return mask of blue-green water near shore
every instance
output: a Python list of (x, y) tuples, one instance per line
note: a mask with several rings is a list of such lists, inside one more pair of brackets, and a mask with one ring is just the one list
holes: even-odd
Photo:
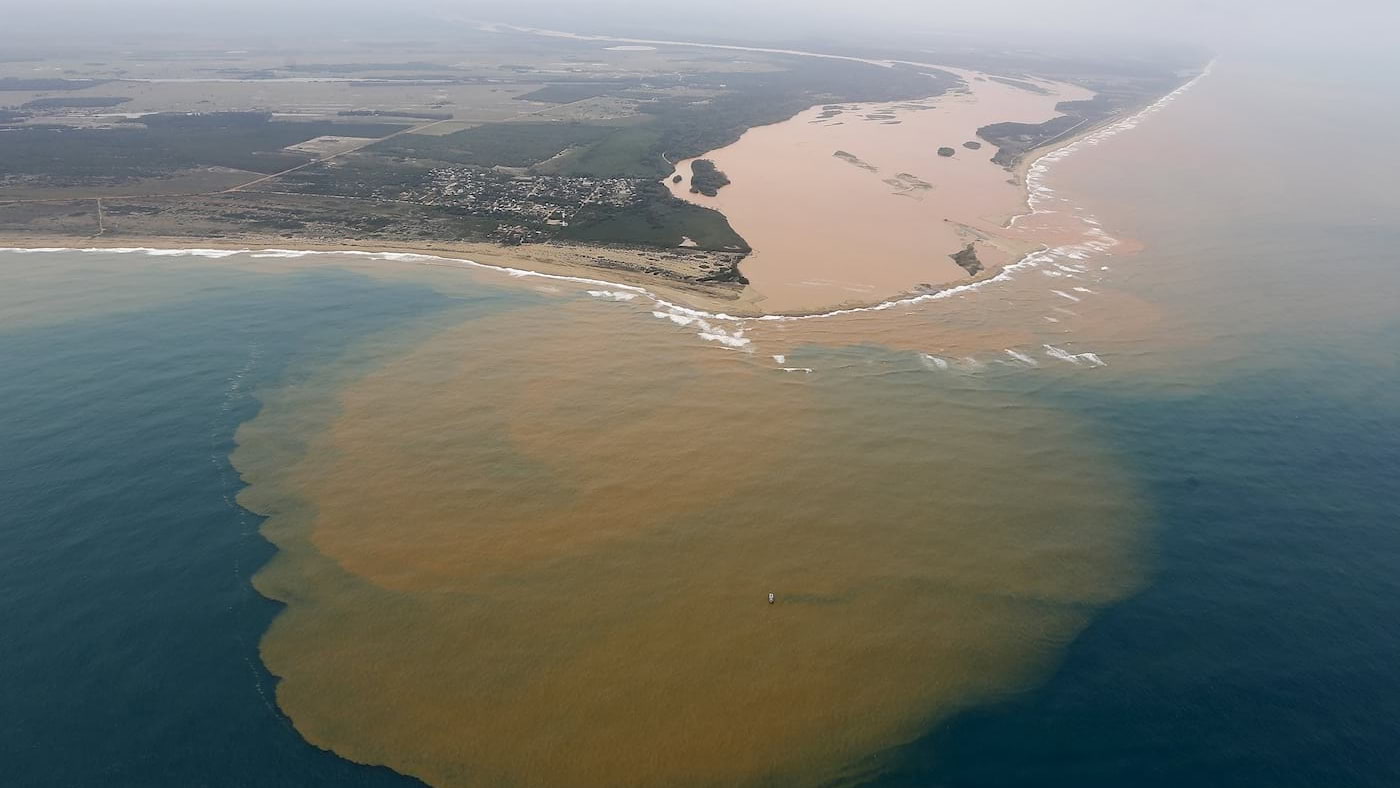
[[(1194, 396), (1176, 399), (1085, 397), (1079, 403), (1103, 414), (1106, 428), (1147, 483), (1159, 517), (1154, 579), (1142, 593), (1101, 615), (1069, 648), (1065, 663), (1043, 687), (1000, 705), (967, 713), (901, 753), (905, 763), (871, 785), (1278, 786), (1385, 786), (1400, 783), (1400, 766), (1393, 757), (1400, 692), (1395, 660), (1400, 653), (1400, 474), (1400, 372), (1359, 367), (1353, 359), (1298, 347), (1306, 367), (1242, 375)], [(1400, 348), (1399, 323), (1365, 339)]]
[[(1400, 441), (1400, 204), (1364, 158), (1331, 149), (1384, 150), (1397, 126), (1383, 72), (1305, 73), (1228, 63), (1143, 126), (1067, 160), (1052, 185), (1147, 246), (1090, 287), (1075, 338), (1109, 365), (992, 363), (1003, 349), (987, 347), (977, 368), (929, 369), (905, 348), (840, 347), (816, 329), (784, 359), (814, 373), (783, 373), (753, 356), (708, 344), (639, 307), (463, 271), (368, 273), (365, 261), (311, 268), (292, 261), (0, 252), (0, 781), (16, 785), (415, 785), (416, 779), (344, 759), (307, 742), (447, 784), (495, 784), (514, 765), (523, 784), (1062, 785), (1396, 785), (1393, 723), (1400, 705)], [(677, 769), (608, 735), (660, 710), (686, 737), (655, 741)], [(1091, 318), (1129, 296), (1151, 306), (1157, 320), (1120, 329)], [(1034, 271), (978, 295), (1037, 306)], [(801, 730), (813, 740), (773, 741), (735, 737), (726, 730)], [(611, 751), (567, 751), (597, 731)], [(762, 604), (771, 584), (786, 604)]]
[[(254, 592), (249, 578), (273, 551), (257, 532), (260, 519), (233, 502), (241, 483), (228, 461), (235, 428), (259, 409), (251, 391), (292, 374), (297, 358), (330, 353), (361, 335), (442, 306), (442, 298), (426, 288), (399, 287), (348, 275), (256, 276), (229, 269), (207, 271), (74, 259), (60, 262), (5, 254), (6, 273), (42, 265), (42, 276), (19, 275), (35, 291), (47, 280), (84, 295), (84, 306), (68, 319), (31, 314), (0, 329), (0, 627), (6, 634), (0, 659), (0, 782), (10, 785), (417, 785), (385, 769), (359, 766), (307, 745), (273, 703), (273, 680), (258, 659), (257, 643), (279, 606)], [(11, 278), (5, 306), (21, 303), (26, 287)], [(141, 299), (166, 287), (181, 294)], [(125, 296), (141, 300), (106, 311)]]

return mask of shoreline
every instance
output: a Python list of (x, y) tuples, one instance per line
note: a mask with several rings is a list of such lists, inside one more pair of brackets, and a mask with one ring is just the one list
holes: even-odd
[[(422, 246), (303, 244), (296, 246), (261, 246), (250, 238), (248, 243), (215, 242), (190, 246), (186, 237), (144, 237), (124, 243), (91, 243), (98, 239), (71, 237), (20, 238), (0, 233), (0, 252), (27, 253), (93, 252), (142, 253), (152, 256), (191, 256), (221, 259), (241, 254), (264, 258), (294, 259), (316, 255), (339, 255), (376, 258), (383, 261), (471, 268), (496, 272), (514, 278), (536, 278), (612, 288), (643, 295), (678, 316), (729, 321), (795, 321), (877, 311), (934, 300), (980, 287), (1023, 265), (1041, 262), (1034, 258), (1050, 250), (1045, 245), (1017, 260), (957, 282), (926, 291), (912, 292), (894, 299), (877, 302), (838, 304), (819, 310), (786, 312), (710, 311), (731, 309), (743, 300), (708, 302), (679, 287), (672, 294), (649, 278), (642, 283), (624, 282), (583, 275), (600, 269), (562, 262), (550, 267), (557, 270), (518, 267), (445, 254), (454, 250)], [(684, 303), (669, 299), (684, 298)]]
[(734, 309), (749, 299), (724, 300), (703, 287), (666, 287), (658, 278), (645, 274), (621, 277), (635, 281), (608, 280), (585, 274), (610, 272), (584, 264), (560, 261), (533, 268), (522, 268), (497, 260), (491, 262), (450, 255), (463, 251), (423, 245), (309, 243), (289, 245), (281, 237), (282, 245), (266, 245), (251, 236), (242, 243), (220, 240), (191, 246), (189, 238), (150, 236), (105, 241), (93, 237), (57, 236), (31, 237), (0, 233), (0, 252), (27, 253), (89, 252), (144, 253), (153, 256), (191, 256), (221, 259), (241, 254), (264, 258), (294, 259), (316, 255), (340, 255), (377, 258), (381, 261), (474, 268), (504, 274), (512, 278), (538, 278), (618, 289), (650, 297), (656, 304), (688, 317), (738, 321), (768, 321), (801, 320), (886, 309), (936, 299), (978, 287), (1045, 251), (1045, 245), (1012, 262), (982, 271), (979, 275), (928, 290), (907, 293), (898, 298), (877, 302), (856, 302), (835, 304), (816, 311), (768, 312)]
[[(1017, 219), (1034, 213), (1035, 185), (1032, 181), (1045, 174), (1050, 164), (1075, 152), (1080, 144), (1087, 142), (1091, 145), (1133, 128), (1144, 118), (1160, 110), (1211, 73), (1217, 60), (1212, 59), (1197, 74), (1169, 92), (1125, 114), (1103, 119), (1068, 136), (1031, 150), (1016, 163), (1010, 171), (1017, 184), (1025, 193), (1027, 210), (1008, 217), (1006, 226), (1011, 226)], [(1050, 163), (1041, 164), (1047, 158), (1051, 159)], [(1037, 165), (1043, 166), (1036, 172)]]
[[(911, 290), (877, 301), (853, 299), (808, 310), (769, 312), (760, 310), (751, 288), (725, 283), (700, 284), (668, 281), (662, 276), (599, 263), (598, 254), (641, 258), (647, 250), (548, 244), (509, 247), (483, 243), (399, 243), (370, 239), (347, 239), (335, 242), (252, 235), (195, 242), (191, 238), (175, 236), (108, 237), (0, 232), (0, 250), (27, 252), (117, 250), (196, 254), (202, 250), (250, 254), (283, 252), (287, 258), (315, 254), (341, 254), (378, 257), (390, 261), (413, 257), (418, 264), (455, 264), (496, 271), (515, 278), (534, 277), (623, 289), (647, 297), (672, 314), (692, 318), (735, 321), (779, 321), (815, 319), (864, 312), (873, 312), (930, 301), (973, 290), (1049, 260), (1053, 249), (1043, 243), (1016, 259), (986, 268), (976, 276), (950, 281), (926, 290)], [(1214, 59), (1200, 73), (1172, 91), (1129, 115), (1106, 120), (1023, 159), (1011, 173), (1025, 196), (1026, 211), (1008, 217), (1006, 227), (1036, 212), (1037, 182), (1053, 164), (1080, 149), (1086, 141), (1093, 145), (1131, 127), (1165, 106), (1211, 73)]]
[(742, 286), (726, 282), (703, 283), (674, 280), (627, 267), (647, 263), (653, 250), (564, 244), (534, 244), (515, 246), (468, 242), (402, 243), (374, 239), (308, 240), (255, 234), (204, 240), (181, 236), (146, 235), (132, 236), (86, 236), (0, 232), (0, 251), (33, 252), (81, 251), (145, 252), (157, 255), (183, 253), (198, 256), (201, 251), (218, 252), (204, 256), (218, 259), (236, 254), (272, 255), (279, 253), (286, 259), (315, 255), (374, 256), (389, 262), (412, 260), (425, 265), (434, 260), (499, 272), (515, 278), (534, 277), (627, 289), (663, 300), (675, 299), (717, 310), (743, 308), (747, 301)]

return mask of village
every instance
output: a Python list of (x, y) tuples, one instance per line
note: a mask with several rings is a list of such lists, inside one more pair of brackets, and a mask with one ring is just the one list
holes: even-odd
[(502, 168), (485, 168), (469, 166), (451, 166), (432, 169), (422, 186), (406, 192), (399, 197), (424, 204), (458, 208), (475, 215), (516, 221), (519, 225), (503, 226), (501, 230), (512, 240), (529, 241), (542, 234), (541, 225), (567, 227), (585, 206), (625, 207), (636, 201), (640, 181), (626, 178), (567, 177), (509, 172)]

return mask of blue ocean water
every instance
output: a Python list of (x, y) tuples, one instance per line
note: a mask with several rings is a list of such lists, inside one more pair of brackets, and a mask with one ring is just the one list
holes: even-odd
[[(1400, 626), (1400, 368), (1358, 369), (1351, 359), (1318, 353), (1305, 366), (1229, 379), (1196, 396), (1178, 399), (1081, 395), (1079, 405), (1097, 413), (1101, 424), (1148, 490), (1158, 515), (1154, 578), (1142, 594), (1105, 612), (1071, 645), (1063, 665), (1043, 687), (1004, 704), (967, 713), (898, 753), (896, 770), (868, 783), (880, 786), (1125, 786), (1389, 786), (1400, 784), (1395, 721), (1400, 714)], [(1400, 322), (1370, 339), (1400, 348)]]
[[(1395, 70), (1283, 59), (1281, 63), (1226, 63), (1193, 95), (1106, 151), (1081, 180), (1131, 206), (1148, 249), (1134, 262), (1133, 288), (1172, 310), (1142, 352), (1155, 360), (1143, 376), (1046, 393), (1076, 411), (1089, 414), (1123, 465), (1143, 486), (1154, 514), (1151, 578), (1141, 593), (1100, 613), (1041, 686), (995, 705), (968, 711), (891, 755), (891, 770), (863, 782), (871, 786), (1390, 786), (1400, 785), (1400, 524), (1400, 288), (1393, 188), (1365, 155), (1305, 156), (1345, 137), (1358, 151), (1393, 137), (1400, 124), (1393, 102)], [(1151, 155), (1161, 162), (1134, 179), (1117, 174)], [(1189, 341), (1173, 351), (1177, 332)]]
[(273, 552), (258, 532), (261, 519), (233, 503), (241, 482), (228, 461), (235, 427), (255, 415), (259, 403), (249, 392), (297, 373), (297, 367), (337, 353), (361, 335), (440, 310), (448, 300), (431, 290), (334, 272), (287, 276), (258, 276), (217, 269), (206, 272), (131, 273), (131, 287), (140, 288), (140, 277), (185, 277), (192, 295), (130, 311), (0, 333), (0, 632), (0, 783), (11, 785), (338, 785), (395, 786), (419, 784), (383, 768), (359, 766), (305, 743), (273, 701), (274, 681), (258, 659), (258, 642), (279, 606), (254, 592), (249, 577)]

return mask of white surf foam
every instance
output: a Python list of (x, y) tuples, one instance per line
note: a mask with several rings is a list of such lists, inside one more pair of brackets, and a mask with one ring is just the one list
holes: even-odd
[[(1044, 177), (1052, 164), (1065, 158), (1086, 147), (1096, 145), (1120, 133), (1137, 127), (1145, 119), (1170, 104), (1210, 74), (1216, 64), (1213, 59), (1198, 75), (1146, 107), (1127, 117), (1107, 124), (1043, 154), (1035, 159), (1028, 168), (1025, 180), (1027, 187), (1027, 212), (1012, 218), (1011, 223), (1023, 217), (1037, 213), (1037, 202), (1044, 202), (1041, 196), (1045, 194)], [(1097, 229), (1099, 222), (1090, 217), (1083, 220)]]
[(1011, 349), (1005, 349), (1004, 352), (1014, 359), (1023, 363), (1028, 366), (1035, 367), (1039, 366), (1039, 363), (1033, 358), (1027, 355)]
[(934, 355), (923, 353), (919, 353), (920, 359), (926, 368), (935, 371), (943, 371), (949, 369), (950, 364), (948, 360)]
[(638, 297), (639, 294), (634, 292), (622, 292), (610, 290), (588, 290), (587, 294), (596, 298), (600, 298), (609, 299), (615, 301), (630, 301)]
[(302, 250), (269, 249), (251, 253), (250, 256), (254, 258), (269, 258), (292, 259), (301, 258), (311, 254), (313, 252)]
[(1077, 365), (1089, 364), (1100, 367), (1108, 365), (1096, 353), (1086, 352), (1077, 354), (1049, 344), (1043, 345), (1046, 356)]

